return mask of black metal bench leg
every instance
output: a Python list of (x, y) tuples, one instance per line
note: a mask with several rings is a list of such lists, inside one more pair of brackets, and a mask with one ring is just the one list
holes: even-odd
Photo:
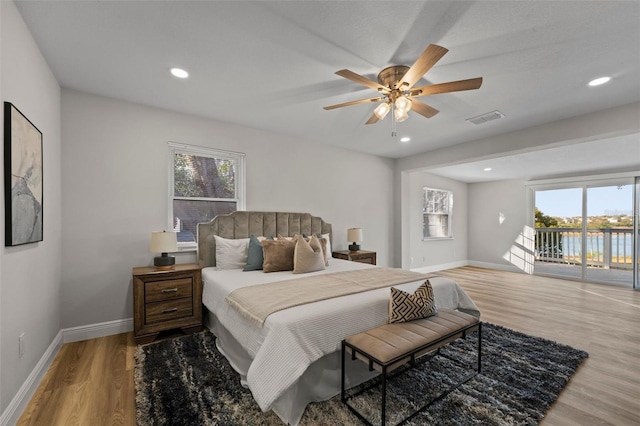
[(345, 395), (345, 341), (343, 340), (341, 345), (342, 349), (341, 358), (341, 403), (345, 403), (346, 400)]
[(478, 343), (477, 372), (481, 374), (481, 369), (482, 349), (482, 322), (478, 323)]
[(382, 398), (381, 419), (381, 426), (385, 426), (386, 422), (386, 384), (387, 368), (385, 365), (382, 369)]

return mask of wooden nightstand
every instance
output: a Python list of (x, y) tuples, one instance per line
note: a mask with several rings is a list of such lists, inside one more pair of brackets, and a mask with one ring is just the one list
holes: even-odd
[(343, 250), (345, 251), (335, 251), (331, 254), (335, 258), (376, 265), (376, 252), (372, 251), (363, 250), (355, 251)]
[(173, 329), (180, 329), (187, 334), (202, 330), (202, 291), (201, 270), (198, 264), (177, 264), (172, 270), (159, 270), (154, 267), (139, 267), (133, 268), (134, 314), (134, 335), (136, 343), (141, 344), (148, 343), (154, 340), (160, 332)]

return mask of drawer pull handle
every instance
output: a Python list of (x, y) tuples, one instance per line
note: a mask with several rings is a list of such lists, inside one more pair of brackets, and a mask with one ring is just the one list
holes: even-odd
[(162, 293), (169, 293), (176, 292), (179, 290), (176, 288), (173, 288), (169, 289), (164, 289), (163, 288)]
[(162, 311), (163, 314), (168, 313), (175, 312), (179, 309), (175, 308), (170, 308), (172, 309), (167, 309)]

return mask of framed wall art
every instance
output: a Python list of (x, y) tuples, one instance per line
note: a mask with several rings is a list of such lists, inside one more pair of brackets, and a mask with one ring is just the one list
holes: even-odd
[(42, 241), (43, 237), (43, 155), (42, 134), (11, 102), (4, 102), (5, 142), (4, 149), (5, 219), (5, 246), (14, 246)]

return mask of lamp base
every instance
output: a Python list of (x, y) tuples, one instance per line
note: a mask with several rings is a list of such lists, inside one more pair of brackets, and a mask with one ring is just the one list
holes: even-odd
[(175, 257), (171, 256), (170, 255), (169, 257), (167, 253), (162, 253), (162, 255), (154, 258), (154, 265), (157, 269), (162, 270), (164, 270), (173, 269), (175, 264)]
[(361, 247), (358, 243), (357, 245), (355, 242), (352, 244), (351, 244), (348, 246), (350, 251), (359, 251)]

